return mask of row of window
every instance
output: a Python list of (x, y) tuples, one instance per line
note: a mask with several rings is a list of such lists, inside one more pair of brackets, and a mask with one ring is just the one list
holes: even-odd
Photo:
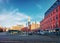
[(48, 24), (41, 25), (42, 30), (43, 29), (47, 29), (58, 28), (60, 25), (60, 20), (58, 24), (58, 22), (48, 25)]
[[(45, 28), (52, 28), (52, 27), (55, 27), (55, 28), (58, 27), (58, 23), (57, 22), (58, 21), (58, 16), (60, 18), (60, 15), (58, 15), (58, 11), (59, 11), (60, 7), (57, 7), (56, 9), (53, 10), (53, 12), (51, 14), (49, 14), (47, 16), (45, 16), (45, 18), (41, 24), (41, 28), (44, 28), (43, 26), (46, 24), (50, 23), (50, 22), (52, 22), (52, 21), (56, 21), (56, 24), (52, 26), (49, 27), (45, 27)], [(47, 22), (45, 20), (48, 19)], [(49, 18), (50, 17), (52, 16), (52, 18)], [(53, 16), (53, 15), (56, 15), (56, 16)], [(49, 18), (49, 19), (48, 18)], [(59, 25), (60, 25), (60, 24)]]
[(58, 7), (52, 11), (51, 14), (46, 14), (48, 15), (44, 17), (47, 18), (55, 14), (58, 14), (58, 12), (60, 8), (60, 7)]
[(57, 24), (52, 26), (46, 26), (48, 27), (44, 26), (46, 27), (40, 27), (43, 29), (48, 29), (57, 28), (59, 26)]

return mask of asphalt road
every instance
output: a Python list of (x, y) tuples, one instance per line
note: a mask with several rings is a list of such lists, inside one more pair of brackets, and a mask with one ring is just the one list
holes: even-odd
[(47, 36), (45, 35), (46, 36), (42, 35), (27, 35), (29, 36), (21, 35), (9, 35), (3, 34), (1, 35), (0, 33), (0, 43), (60, 43), (60, 37), (56, 36)]

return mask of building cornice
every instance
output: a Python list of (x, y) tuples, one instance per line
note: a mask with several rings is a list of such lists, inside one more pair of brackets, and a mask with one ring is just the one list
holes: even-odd
[(57, 0), (49, 9), (45, 12), (45, 16), (46, 16), (53, 11), (56, 7), (60, 5), (60, 0), (59, 1)]

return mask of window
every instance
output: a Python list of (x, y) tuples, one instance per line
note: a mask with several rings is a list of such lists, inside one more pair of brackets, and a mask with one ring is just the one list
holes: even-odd
[(59, 5), (59, 9), (60, 11), (60, 7)]
[(50, 19), (50, 23), (52, 21), (51, 17)]
[(52, 12), (51, 15), (52, 17)]
[(58, 28), (58, 22), (56, 22), (56, 28)]
[(56, 8), (56, 12), (58, 12), (58, 8)]
[(53, 15), (55, 12), (56, 11), (53, 11)]
[(55, 17), (53, 17), (53, 20), (55, 20)]
[(59, 27), (60, 25), (60, 19), (59, 21)]
[(53, 28), (55, 28), (55, 25), (53, 25)]
[(58, 15), (56, 15), (56, 20), (58, 20)]
[(59, 13), (59, 17), (60, 19), (60, 15)]
[(52, 26), (51, 27), (52, 29)]

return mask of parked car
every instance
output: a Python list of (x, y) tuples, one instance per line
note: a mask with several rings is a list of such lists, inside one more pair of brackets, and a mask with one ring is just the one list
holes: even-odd
[(40, 31), (40, 34), (43, 35), (46, 33), (44, 31)]
[(28, 32), (28, 35), (32, 35), (34, 33), (32, 32)]
[(38, 35), (44, 35), (46, 33), (43, 31), (39, 31), (35, 33)]

